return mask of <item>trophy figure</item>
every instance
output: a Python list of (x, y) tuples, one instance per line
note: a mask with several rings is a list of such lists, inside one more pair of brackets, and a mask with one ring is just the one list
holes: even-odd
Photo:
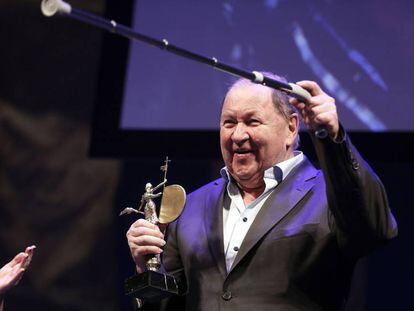
[[(172, 185), (166, 186), (167, 181), (166, 177), (168, 168), (168, 156), (165, 161), (165, 165), (161, 166), (161, 170), (164, 171), (164, 180), (154, 188), (151, 183), (147, 183), (145, 187), (145, 191), (141, 198), (140, 207), (136, 209), (128, 207), (123, 210), (120, 215), (135, 213), (144, 215), (146, 220), (156, 225), (166, 225), (178, 218), (184, 208), (186, 197), (185, 190), (179, 185)], [(158, 271), (161, 265), (160, 254), (149, 255), (146, 264), (147, 271), (129, 278), (125, 282), (125, 294), (140, 299), (153, 301), (162, 299), (172, 295), (178, 295), (178, 285), (174, 277)], [(159, 217), (157, 215), (156, 203), (152, 200), (162, 196)], [(161, 187), (163, 187), (162, 192), (154, 193)]]

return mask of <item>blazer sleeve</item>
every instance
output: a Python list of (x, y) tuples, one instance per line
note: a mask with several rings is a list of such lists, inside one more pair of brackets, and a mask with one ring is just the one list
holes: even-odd
[(328, 137), (323, 139), (312, 138), (319, 162), (324, 175), (329, 211), (329, 225), (331, 230), (335, 235), (339, 246), (348, 257), (357, 258), (365, 255), (373, 249), (397, 235), (397, 224), (390, 210), (385, 190), (380, 180), (370, 167), (361, 157), (342, 128), (344, 139), (338, 144)]
[(167, 240), (164, 250), (162, 257), (161, 255), (162, 262), (161, 269), (164, 273), (168, 269), (168, 274), (173, 275), (177, 282), (179, 289), (179, 293), (182, 295), (187, 292), (186, 278), (182, 261), (179, 251), (178, 247), (177, 238), (177, 227), (178, 219), (172, 223), (168, 225), (166, 236)]

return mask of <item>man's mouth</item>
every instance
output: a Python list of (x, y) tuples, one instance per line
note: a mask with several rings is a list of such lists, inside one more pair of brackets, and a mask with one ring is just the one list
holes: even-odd
[(251, 150), (238, 149), (233, 151), (235, 155), (236, 154), (246, 154), (254, 152)]

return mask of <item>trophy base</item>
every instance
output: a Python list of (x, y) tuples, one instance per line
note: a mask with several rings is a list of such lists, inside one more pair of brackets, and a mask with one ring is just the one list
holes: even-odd
[(125, 282), (125, 293), (126, 295), (150, 301), (159, 300), (174, 295), (178, 295), (178, 286), (176, 281), (173, 276), (162, 273), (156, 271), (152, 271), (148, 270), (148, 271), (132, 277), (128, 278)]

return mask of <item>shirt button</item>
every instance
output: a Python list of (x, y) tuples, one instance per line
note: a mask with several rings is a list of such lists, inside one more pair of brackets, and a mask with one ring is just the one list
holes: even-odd
[(247, 222), (248, 218), (247, 220), (247, 217), (243, 217), (243, 222)]
[(232, 295), (230, 291), (225, 291), (222, 295), (222, 299), (227, 301), (231, 299), (232, 297)]
[(236, 246), (232, 249), (237, 252), (239, 249), (240, 248)]

